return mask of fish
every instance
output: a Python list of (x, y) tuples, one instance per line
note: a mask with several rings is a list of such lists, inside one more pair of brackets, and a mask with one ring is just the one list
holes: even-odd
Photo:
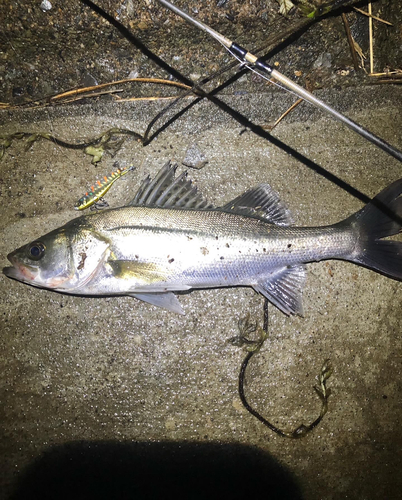
[(33, 286), (64, 293), (82, 296), (130, 296), (179, 314), (185, 314), (176, 294), (196, 289), (226, 287), (251, 287), (265, 297), (286, 315), (303, 315), (302, 294), (306, 278), (306, 263), (323, 260), (336, 259), (352, 262), (398, 280), (402, 280), (402, 242), (388, 239), (402, 231), (402, 178), (386, 188), (362, 209), (339, 223), (318, 227), (295, 227), (289, 210), (269, 184), (260, 184), (222, 206), (216, 207), (210, 204), (184, 172), (176, 178), (176, 165), (168, 161), (154, 178), (147, 177), (132, 200), (124, 206), (81, 216), (10, 253), (7, 258), (12, 265), (3, 269), (5, 276)]
[(110, 189), (113, 183), (124, 175), (136, 168), (134, 166), (130, 166), (121, 169), (119, 168), (108, 176), (104, 176), (102, 180), (97, 180), (95, 184), (75, 203), (74, 208), (79, 211), (80, 211), (93, 206), (100, 208), (106, 207), (109, 205), (104, 200), (99, 204), (98, 202), (102, 200), (102, 198), (106, 192)]

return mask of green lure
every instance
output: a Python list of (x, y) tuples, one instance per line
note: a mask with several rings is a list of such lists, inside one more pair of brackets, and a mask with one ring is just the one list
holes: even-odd
[[(119, 168), (108, 176), (104, 176), (102, 180), (97, 180), (95, 184), (91, 186), (89, 190), (75, 203), (74, 208), (77, 210), (83, 210), (92, 206), (95, 205), (95, 207), (100, 208), (107, 206), (106, 202), (102, 202), (102, 198), (104, 195), (110, 188), (114, 182), (124, 175), (136, 168), (134, 166), (130, 166), (122, 169)], [(102, 203), (98, 204), (99, 200)]]

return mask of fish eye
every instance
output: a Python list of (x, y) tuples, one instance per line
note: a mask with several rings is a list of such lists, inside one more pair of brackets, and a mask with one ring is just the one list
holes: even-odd
[(37, 261), (41, 259), (44, 256), (45, 252), (45, 246), (43, 243), (39, 242), (33, 242), (35, 243), (31, 243), (28, 247), (28, 257), (33, 260)]

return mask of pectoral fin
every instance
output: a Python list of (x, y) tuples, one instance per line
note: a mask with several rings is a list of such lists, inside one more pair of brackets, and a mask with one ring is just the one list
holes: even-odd
[(163, 268), (154, 264), (128, 260), (107, 260), (112, 270), (114, 277), (122, 279), (130, 279), (135, 280), (136, 283), (140, 283), (144, 285), (149, 285), (154, 283), (165, 282), (167, 278), (166, 269)]
[(176, 296), (171, 292), (163, 292), (161, 293), (129, 293), (128, 295), (161, 308), (167, 309), (172, 312), (184, 315), (185, 313), (180, 304)]
[(284, 267), (277, 270), (265, 277), (265, 280), (261, 280), (257, 285), (252, 285), (255, 290), (263, 295), (283, 312), (288, 315), (293, 314), (303, 315), (302, 296), (302, 290), (305, 282), (306, 274), (304, 265), (293, 265)]

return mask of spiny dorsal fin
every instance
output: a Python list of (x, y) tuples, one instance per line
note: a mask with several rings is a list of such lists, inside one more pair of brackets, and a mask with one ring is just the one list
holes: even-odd
[(148, 176), (143, 182), (134, 198), (128, 205), (131, 206), (146, 206), (170, 208), (203, 209), (212, 208), (202, 195), (187, 177), (187, 172), (184, 172), (175, 179), (175, 175), (177, 164), (172, 164), (169, 160), (162, 168), (153, 180)]
[(224, 211), (238, 213), (236, 214), (263, 218), (272, 223), (283, 226), (287, 226), (293, 223), (292, 217), (290, 212), (280, 199), (279, 194), (267, 184), (261, 184), (256, 187), (249, 190), (218, 209)]

